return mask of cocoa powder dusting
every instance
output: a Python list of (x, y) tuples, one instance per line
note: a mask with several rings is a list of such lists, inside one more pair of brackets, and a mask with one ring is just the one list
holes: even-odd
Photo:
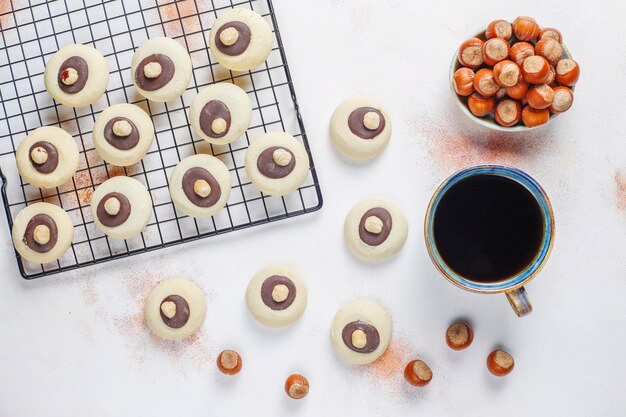
[(379, 384), (391, 393), (401, 395), (404, 389), (405, 385), (403, 374), (404, 367), (410, 359), (410, 354), (411, 350), (406, 340), (399, 336), (394, 335), (388, 348), (382, 356), (372, 363), (363, 367), (364, 372), (375, 384)]
[[(12, 13), (13, 9), (11, 0), (0, 0), (0, 26), (3, 31), (16, 26), (15, 23), (14, 14)], [(14, 1), (16, 4), (16, 8), (20, 8), (21, 1)]]
[(617, 171), (615, 174), (616, 193), (617, 207), (621, 210), (626, 210), (626, 172), (622, 171)]
[(414, 117), (412, 128), (417, 135), (424, 138), (428, 156), (428, 160), (433, 162), (436, 167), (447, 172), (452, 172), (473, 165), (490, 163), (517, 166), (535, 157), (539, 151), (550, 152), (551, 141), (548, 135), (536, 131), (520, 132), (515, 135), (511, 135), (504, 132), (477, 130), (458, 125), (448, 120), (435, 120), (424, 117)]
[[(201, 27), (197, 9), (194, 0), (183, 0), (161, 6), (159, 9), (164, 24), (163, 24), (166, 35), (170, 37), (177, 37), (186, 34), (201, 32)], [(198, 49), (204, 46), (201, 37), (193, 36), (185, 39), (189, 49), (193, 50)]]

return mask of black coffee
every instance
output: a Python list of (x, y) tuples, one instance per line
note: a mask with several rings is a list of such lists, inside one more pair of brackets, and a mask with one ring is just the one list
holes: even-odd
[(459, 275), (469, 280), (483, 282), (494, 282), (504, 280), (521, 272), (532, 262), (540, 249), (544, 233), (543, 220), (539, 204), (528, 190), (519, 183), (504, 177), (485, 174), (479, 174), (464, 179), (453, 185), (442, 197), (435, 211), (434, 218), (434, 236), (437, 249), (446, 264)]

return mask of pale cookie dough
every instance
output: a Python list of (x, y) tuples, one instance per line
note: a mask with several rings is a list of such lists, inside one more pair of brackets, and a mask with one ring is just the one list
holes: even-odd
[(333, 320), (331, 327), (331, 338), (334, 349), (342, 359), (352, 364), (368, 364), (379, 358), (387, 349), (391, 340), (392, 326), (390, 315), (379, 305), (369, 300), (359, 300), (348, 304), (338, 311)]
[(206, 300), (203, 292), (198, 285), (189, 280), (177, 278), (163, 281), (150, 291), (145, 303), (144, 317), (151, 330), (159, 337), (169, 340), (180, 340), (193, 334), (201, 327), (206, 315)]
[(391, 120), (386, 112), (379, 103), (372, 99), (365, 97), (354, 97), (341, 103), (332, 116), (330, 124), (330, 132), (333, 144), (342, 155), (349, 159), (362, 161), (372, 159), (382, 151), (390, 140), (392, 129)]
[(132, 178), (124, 176), (118, 176), (107, 180), (96, 188), (91, 199), (91, 209), (93, 220), (97, 228), (107, 235), (117, 239), (128, 239), (140, 233), (146, 228), (152, 213), (152, 202), (150, 194), (142, 183)]
[(256, 274), (249, 283), (246, 293), (246, 304), (253, 317), (262, 324), (271, 327), (284, 327), (293, 323), (302, 315), (307, 303), (307, 295), (306, 286), (293, 269), (286, 266), (276, 265), (264, 269)]
[(133, 104), (121, 103), (107, 108), (98, 116), (94, 124), (92, 136), (96, 150), (103, 160), (113, 165), (120, 166), (129, 166), (141, 161), (152, 145), (154, 137), (154, 127), (150, 116), (141, 108)]
[(191, 59), (186, 49), (176, 41), (167, 37), (159, 37), (150, 39), (144, 42), (136, 49), (131, 62), (131, 79), (140, 94), (150, 100), (157, 102), (166, 102), (182, 95), (188, 86), (192, 76), (192, 64)]
[(233, 8), (222, 13), (212, 26), (209, 35), (209, 46), (213, 55), (222, 66), (235, 71), (246, 71), (260, 66), (268, 57), (272, 49), (272, 31), (266, 20), (259, 14), (249, 9)]
[(49, 126), (34, 129), (20, 144), (16, 152), (16, 159), (18, 170), (24, 180), (35, 186), (43, 188), (53, 188), (66, 183), (74, 176), (79, 164), (79, 152), (74, 138), (61, 128)]
[(55, 100), (67, 106), (76, 107), (87, 106), (97, 101), (104, 93), (107, 87), (109, 78), (109, 70), (107, 62), (101, 53), (92, 47), (79, 44), (73, 44), (64, 47), (55, 53), (46, 64), (44, 75), (44, 81), (46, 89)]
[(310, 166), (307, 152), (303, 145), (290, 135), (284, 132), (268, 132), (253, 140), (246, 152), (244, 160), (246, 173), (251, 182), (262, 192), (274, 196), (281, 196), (289, 194), (299, 188), (308, 176)]
[(73, 223), (68, 214), (61, 208), (53, 204), (40, 202), (32, 204), (21, 210), (15, 218), (12, 230), (13, 243), (17, 251), (24, 259), (41, 264), (54, 261), (61, 257), (68, 249), (72, 242), (74, 231)]
[(208, 217), (214, 215), (226, 205), (231, 191), (231, 177), (228, 168), (216, 157), (204, 154), (199, 154), (185, 158), (174, 169), (169, 180), (169, 189), (172, 200), (177, 209), (189, 216), (196, 217)]
[(406, 241), (408, 230), (408, 225), (405, 217), (399, 209), (391, 202), (382, 198), (370, 198), (359, 203), (352, 208), (348, 214), (344, 224), (344, 232), (347, 245), (354, 254), (364, 259), (378, 260), (389, 257), (399, 251)]
[(250, 126), (252, 115), (252, 105), (250, 99), (244, 90), (232, 83), (219, 83), (205, 87), (194, 97), (189, 110), (190, 123), (194, 133), (210, 143), (219, 145), (231, 143), (243, 135)]

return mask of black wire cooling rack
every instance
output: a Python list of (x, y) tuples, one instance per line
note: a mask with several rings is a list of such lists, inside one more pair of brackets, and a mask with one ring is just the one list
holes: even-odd
[[(31, 279), (259, 225), (316, 211), (322, 207), (322, 198), (312, 159), (310, 176), (298, 191), (281, 198), (264, 195), (251, 184), (245, 173), (243, 158), (250, 141), (264, 132), (280, 130), (288, 132), (300, 140), (311, 155), (271, 0), (212, 0), (158, 1), (154, 0), (94, 1), (85, 0), (29, 1), (12, 0), (0, 2), (0, 172), (4, 205), (10, 228), (16, 214), (28, 204), (44, 201), (60, 205), (74, 221), (74, 242), (65, 255), (56, 262), (42, 265), (24, 260), (16, 253), (19, 270), (24, 278)], [(207, 33), (221, 10), (234, 7), (248, 7), (263, 15), (273, 28), (274, 47), (264, 66), (248, 72), (234, 73), (219, 66), (208, 52)], [(110, 70), (108, 90), (100, 100), (89, 107), (71, 108), (56, 103), (45, 90), (43, 80), (45, 63), (58, 48), (72, 43), (82, 43), (96, 47), (107, 59)], [(187, 47), (194, 65), (192, 81), (183, 96), (167, 103), (149, 102), (139, 95), (130, 81), (130, 62), (134, 50), (142, 41), (157, 36), (168, 36), (178, 40)], [(182, 159), (196, 153), (210, 153), (221, 159), (231, 170), (233, 186), (227, 207), (212, 218), (196, 219), (185, 216), (175, 210), (168, 193), (168, 178), (175, 165)], [(202, 140), (193, 137), (187, 117), (189, 104), (200, 88), (216, 82), (233, 82), (247, 91), (253, 103), (252, 125), (243, 137), (227, 146), (212, 146)], [(42, 190), (24, 182), (18, 174), (15, 162), (15, 151), (20, 141), (32, 130), (43, 125), (60, 126), (75, 137), (81, 150), (79, 170), (70, 182), (53, 190)], [(97, 154), (91, 138), (91, 129), (97, 115), (108, 106), (124, 102), (133, 103), (143, 108), (153, 119), (157, 136), (153, 147), (141, 162), (131, 167), (121, 168), (106, 164)], [(118, 175), (128, 175), (141, 181), (150, 191), (153, 201), (153, 215), (145, 231), (129, 240), (109, 239), (94, 226), (89, 205), (94, 188), (109, 178)]]

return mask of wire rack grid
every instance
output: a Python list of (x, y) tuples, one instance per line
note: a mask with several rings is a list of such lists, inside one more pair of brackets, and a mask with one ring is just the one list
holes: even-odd
[[(24, 260), (16, 253), (19, 270), (24, 278), (31, 279), (259, 225), (316, 211), (322, 207), (322, 197), (271, 0), (209, 0), (160, 1), (154, 0), (94, 1), (84, 0), (30, 1), (11, 0), (0, 5), (0, 169), (4, 206), (10, 228), (16, 214), (28, 204), (44, 201), (60, 205), (74, 221), (74, 239), (70, 250), (57, 262), (41, 265)], [(262, 133), (277, 130), (289, 132), (303, 143), (311, 160), (311, 171), (306, 181), (296, 192), (281, 198), (264, 195), (250, 183), (244, 169), (244, 155), (249, 143)], [(209, 29), (221, 11), (233, 7), (247, 7), (263, 15), (273, 29), (274, 47), (265, 65), (251, 71), (234, 73), (219, 66), (208, 52), (207, 36)], [(45, 90), (43, 82), (45, 63), (58, 48), (72, 43), (81, 43), (93, 46), (106, 56), (110, 71), (108, 90), (100, 100), (88, 107), (72, 108), (57, 104)], [(194, 66), (191, 84), (180, 98), (166, 103), (149, 102), (139, 95), (130, 80), (130, 62), (135, 48), (145, 40), (157, 36), (169, 36), (181, 42), (189, 51)], [(230, 170), (233, 186), (227, 207), (211, 218), (194, 219), (177, 212), (168, 195), (168, 177), (178, 161), (197, 153), (210, 153), (222, 160)], [(43, 190), (26, 183), (20, 177), (15, 164), (15, 151), (20, 141), (33, 129), (47, 125), (60, 126), (75, 137), (80, 148), (80, 165), (76, 174), (70, 182), (53, 190)], [(252, 123), (245, 135), (229, 145), (215, 146), (193, 137), (187, 114), (189, 104), (200, 88), (216, 82), (231, 82), (245, 89), (253, 103)], [(139, 164), (124, 168), (108, 165), (97, 154), (90, 135), (96, 116), (110, 105), (126, 102), (140, 106), (152, 117), (156, 133), (153, 147)], [(153, 199), (153, 214), (146, 230), (136, 237), (125, 240), (110, 239), (94, 226), (89, 204), (94, 188), (107, 179), (119, 175), (134, 177), (146, 185)]]

